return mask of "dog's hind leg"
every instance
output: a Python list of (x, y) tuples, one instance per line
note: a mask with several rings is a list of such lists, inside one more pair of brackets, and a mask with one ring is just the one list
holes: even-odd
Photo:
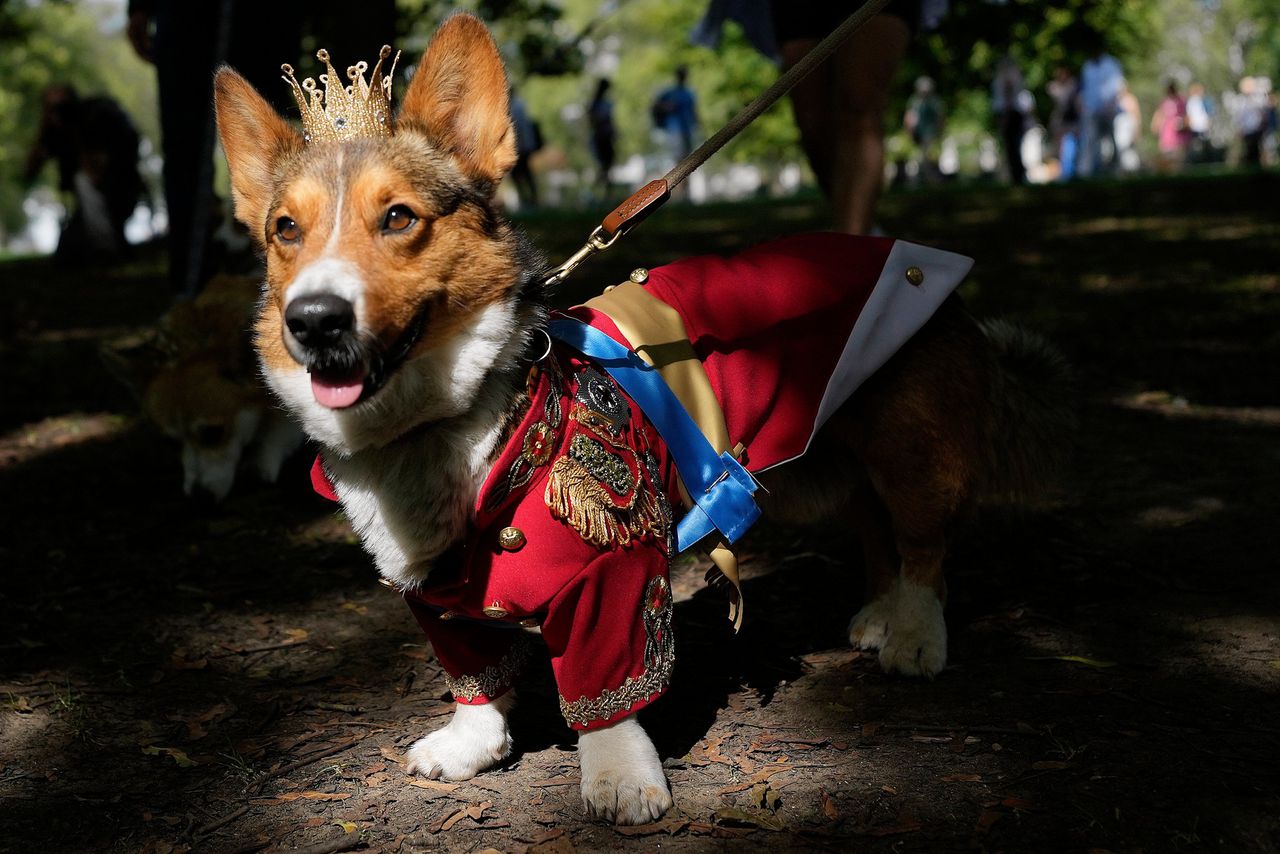
[(407, 773), (458, 781), (470, 779), (478, 773), (491, 767), (509, 755), (513, 743), (506, 718), (515, 704), (514, 690), (510, 690), (490, 703), (475, 705), (457, 704), (454, 715), (449, 724), (417, 741), (407, 753)]
[(850, 643), (858, 649), (878, 650), (883, 646), (888, 630), (891, 610), (886, 603), (899, 582), (899, 558), (893, 536), (892, 521), (883, 503), (869, 482), (864, 479), (854, 495), (851, 504), (853, 529), (858, 533), (864, 556), (865, 578), (864, 606), (850, 623), (849, 630)]
[(582, 781), (581, 788), (584, 805), (590, 815), (624, 825), (644, 824), (659, 818), (673, 803), (657, 751), (636, 718), (631, 716), (609, 726), (580, 733), (579, 748)]
[(872, 579), (881, 595), (870, 599), (850, 624), (850, 640), (859, 647), (880, 649), (879, 663), (887, 671), (932, 678), (946, 666), (947, 640), (943, 611), (946, 594), (943, 566), (949, 532), (970, 510), (980, 482), (990, 418), (989, 394), (990, 354), (980, 331), (955, 303), (949, 303), (879, 372), (861, 388), (846, 414), (852, 419), (832, 435), (851, 437), (850, 448), (862, 462), (884, 514), (871, 516), (869, 522), (879, 520), (875, 538), (891, 537), (898, 560), (887, 585), (882, 575)]

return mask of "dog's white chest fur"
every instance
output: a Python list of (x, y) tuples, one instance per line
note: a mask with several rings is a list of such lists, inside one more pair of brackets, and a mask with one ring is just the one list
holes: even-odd
[(427, 578), (433, 560), (464, 535), (478, 492), (488, 471), (501, 430), (501, 419), (479, 412), (449, 425), (412, 435), (383, 448), (367, 449), (349, 457), (326, 460), (340, 501), (364, 547), (372, 556), (381, 575), (400, 586), (416, 585)]

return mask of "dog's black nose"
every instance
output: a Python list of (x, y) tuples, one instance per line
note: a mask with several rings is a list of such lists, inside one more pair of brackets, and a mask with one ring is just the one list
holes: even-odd
[(350, 302), (331, 293), (299, 297), (290, 302), (286, 308), (284, 316), (287, 327), (299, 343), (308, 348), (324, 348), (338, 343), (344, 335), (352, 331), (355, 323), (354, 310)]

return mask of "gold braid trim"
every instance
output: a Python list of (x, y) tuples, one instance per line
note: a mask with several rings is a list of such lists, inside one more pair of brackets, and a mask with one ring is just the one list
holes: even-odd
[(598, 696), (591, 698), (584, 696), (571, 702), (560, 696), (560, 709), (567, 723), (586, 726), (599, 721), (607, 720), (666, 689), (670, 683), (675, 661), (675, 654), (672, 627), (673, 602), (669, 584), (665, 576), (657, 576), (650, 581), (646, 589), (643, 615), (646, 630), (645, 669), (638, 677), (629, 677), (617, 689), (604, 689)]
[(478, 696), (483, 695), (491, 699), (512, 685), (529, 654), (532, 642), (521, 631), (510, 649), (496, 665), (488, 666), (477, 675), (464, 675), (456, 678), (445, 674), (446, 685), (457, 700), (472, 701)]

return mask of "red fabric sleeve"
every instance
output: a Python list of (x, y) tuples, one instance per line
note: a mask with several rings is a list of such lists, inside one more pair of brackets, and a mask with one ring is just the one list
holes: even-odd
[(657, 699), (668, 687), (674, 663), (674, 641), (671, 629), (672, 603), (665, 557), (657, 543), (645, 542), (601, 554), (562, 589), (552, 601), (541, 630), (548, 647), (559, 690), (562, 714), (571, 727), (583, 731), (597, 728), (627, 716)]
[(442, 619), (440, 610), (407, 598), (409, 607), (431, 643), (437, 659), (445, 671), (448, 687), (457, 702), (470, 705), (488, 703), (510, 690), (527, 655), (530, 643), (524, 632), (517, 628), (491, 625), (464, 618)]

